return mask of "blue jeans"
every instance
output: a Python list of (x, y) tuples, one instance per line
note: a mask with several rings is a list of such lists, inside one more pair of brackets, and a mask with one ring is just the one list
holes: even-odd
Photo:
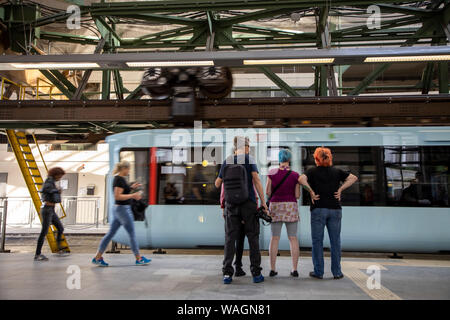
[(134, 226), (134, 219), (130, 205), (115, 205), (113, 212), (113, 220), (111, 224), (110, 228), (107, 234), (103, 238), (100, 243), (98, 251), (101, 253), (105, 252), (107, 246), (120, 227), (122, 225), (130, 236), (131, 249), (135, 255), (139, 255), (139, 247), (136, 238)]
[(324, 229), (326, 225), (329, 236), (331, 248), (331, 270), (334, 276), (338, 276), (342, 275), (340, 262), (341, 256), (341, 250), (340, 235), (341, 229), (342, 209), (315, 208), (311, 212), (311, 223), (312, 245), (312, 257), (314, 268), (314, 273), (319, 276), (323, 276), (324, 272), (323, 243), (324, 233)]

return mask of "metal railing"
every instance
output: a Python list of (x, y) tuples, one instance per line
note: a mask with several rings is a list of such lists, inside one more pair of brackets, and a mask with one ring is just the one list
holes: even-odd
[[(65, 226), (92, 226), (98, 227), (106, 224), (106, 216), (100, 213), (100, 197), (65, 196), (67, 197), (62, 197), (62, 205), (66, 212), (66, 217), (61, 220)], [(6, 222), (8, 226), (28, 226), (31, 228), (39, 226), (40, 222), (32, 200), (30, 197), (9, 197), (1, 199), (7, 199), (8, 203), (8, 213)], [(63, 214), (61, 208), (57, 206), (55, 207), (57, 215), (61, 217)]]
[(14, 86), (18, 89), (16, 92), (17, 100), (25, 100), (29, 98), (28, 100), (40, 100), (42, 95), (43, 99), (48, 99), (52, 100), (56, 99), (61, 100), (67, 98), (60, 93), (60, 92), (52, 83), (45, 79), (41, 78), (36, 78), (36, 85), (26, 85), (19, 83), (13, 81), (9, 79), (4, 77), (0, 77), (0, 100), (10, 100), (5, 95), (8, 86)]

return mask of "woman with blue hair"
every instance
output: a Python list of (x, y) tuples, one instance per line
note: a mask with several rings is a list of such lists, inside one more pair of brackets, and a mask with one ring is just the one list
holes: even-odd
[(273, 277), (277, 275), (276, 268), (275, 268), (279, 242), (283, 223), (285, 224), (290, 244), (290, 250), (292, 258), (292, 270), (290, 274), (293, 278), (299, 276), (297, 271), (299, 255), (299, 244), (297, 234), (299, 215), (297, 199), (300, 197), (299, 173), (290, 170), (291, 151), (282, 148), (279, 153), (279, 167), (269, 171), (266, 187), (266, 193), (269, 198), (269, 211), (272, 218), (271, 228), (272, 234), (269, 251), (271, 270), (269, 276)]

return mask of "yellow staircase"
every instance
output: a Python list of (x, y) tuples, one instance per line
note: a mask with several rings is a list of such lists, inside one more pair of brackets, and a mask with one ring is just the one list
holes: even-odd
[[(24, 177), (28, 189), (36, 210), (42, 223), (42, 218), (40, 214), (42, 203), (40, 198), (39, 191), (44, 182), (28, 142), (25, 132), (9, 129), (6, 132), (11, 146), (13, 150), (21, 171)], [(47, 235), (47, 240), (53, 253), (58, 252), (58, 248), (55, 234), (56, 229), (52, 224)], [(62, 238), (61, 246), (65, 252), (70, 252), (68, 244), (64, 235)], [(61, 204), (61, 208), (64, 214), (62, 218), (66, 216)], [(35, 140), (36, 146), (38, 146), (36, 139)], [(41, 153), (41, 158), (43, 159)]]

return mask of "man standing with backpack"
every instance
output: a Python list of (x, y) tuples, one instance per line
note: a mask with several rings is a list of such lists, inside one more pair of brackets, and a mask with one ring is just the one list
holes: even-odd
[(227, 158), (222, 165), (218, 177), (215, 182), (215, 187), (220, 188), (223, 181), (224, 184), (225, 198), (225, 239), (223, 269), (223, 277), (224, 284), (228, 284), (232, 282), (232, 277), (234, 273), (234, 269), (232, 265), (236, 249), (235, 244), (238, 237), (243, 228), (248, 240), (250, 251), (250, 261), (251, 265), (250, 269), (252, 274), (254, 283), (264, 282), (264, 278), (261, 273), (261, 256), (259, 248), (259, 240), (260, 226), (259, 221), (256, 215), (257, 207), (256, 198), (254, 186), (260, 198), (263, 208), (268, 212), (265, 200), (262, 186), (255, 160), (249, 155), (250, 147), (248, 137), (242, 137), (238, 136), (234, 138), (234, 147), (235, 155)]

